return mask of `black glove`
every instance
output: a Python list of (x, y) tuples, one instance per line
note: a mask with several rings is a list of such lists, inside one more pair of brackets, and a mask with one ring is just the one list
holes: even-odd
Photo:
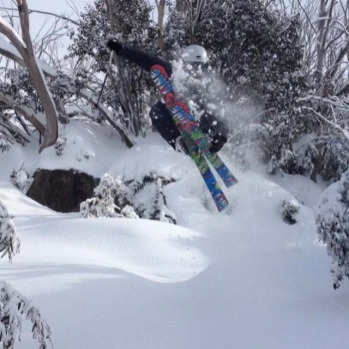
[(123, 46), (117, 39), (113, 38), (109, 40), (108, 39), (107, 46), (108, 48), (113, 51), (117, 54), (119, 54), (121, 51), (123, 47)]
[(219, 151), (224, 145), (227, 141), (227, 138), (224, 136), (219, 134), (214, 136), (211, 142), (211, 146), (210, 146), (209, 150), (211, 153), (215, 153)]

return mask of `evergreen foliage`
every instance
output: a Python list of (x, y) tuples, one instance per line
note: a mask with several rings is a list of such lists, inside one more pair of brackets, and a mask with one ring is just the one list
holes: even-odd
[[(104, 174), (101, 179), (99, 184), (94, 191), (95, 197), (87, 200), (81, 203), (80, 210), (82, 217), (87, 218), (109, 217), (112, 218), (119, 217), (125, 217), (122, 213), (122, 209), (115, 204), (115, 199), (118, 193), (124, 193), (124, 189), (126, 189), (122, 181), (118, 179), (116, 181), (110, 174)], [(130, 218), (130, 210), (126, 209), (126, 210)], [(138, 218), (137, 214), (132, 218)], [(123, 208), (128, 207), (126, 203)]]
[(0, 282), (0, 341), (2, 344), (4, 349), (12, 349), (17, 341), (19, 341), (22, 328), (23, 320), (29, 320), (32, 324), (32, 330), (33, 338), (36, 339), (39, 344), (39, 349), (48, 349), (51, 342), (50, 335), (51, 337), (51, 330), (45, 320), (43, 320), (40, 312), (29, 300), (5, 282)]
[[(228, 85), (230, 92), (229, 99), (236, 102), (261, 106), (265, 111), (257, 122), (263, 127), (270, 141), (267, 145), (262, 139), (260, 145), (264, 153), (264, 158), (268, 160), (274, 155), (280, 160), (283, 149), (292, 150), (292, 143), (304, 132), (305, 126), (296, 101), (305, 87), (305, 81), (301, 71), (302, 65), (302, 54), (300, 38), (300, 23), (297, 16), (288, 17), (267, 7), (261, 0), (238, 0), (230, 1), (219, 0), (205, 3), (194, 27), (189, 18), (191, 13), (172, 8), (167, 28), (167, 38), (172, 47), (184, 46), (190, 44), (193, 40), (207, 49), (211, 56), (211, 63), (220, 73), (221, 77)], [(250, 135), (255, 138), (255, 133)]]
[[(138, 47), (142, 49), (151, 48), (151, 39), (154, 34), (150, 19), (150, 14), (151, 8), (142, 0), (129, 1), (123, 0), (114, 1), (111, 9), (112, 13), (109, 15), (105, 0), (95, 0), (92, 6), (89, 3), (81, 14), (80, 26), (71, 32), (71, 36), (73, 43), (70, 47), (71, 54), (76, 56), (81, 60), (89, 56), (95, 58), (93, 67), (97, 66), (97, 71), (105, 71), (105, 65), (109, 58), (109, 51), (106, 47), (106, 43), (108, 38), (116, 36), (123, 42), (127, 42), (131, 46)], [(112, 16), (113, 23), (111, 23), (110, 16)]]
[[(119, 71), (111, 75), (111, 68), (109, 64), (109, 51), (106, 46), (107, 38), (116, 37), (125, 44), (155, 53), (156, 49), (156, 31), (150, 19), (151, 8), (142, 0), (133, 1), (123, 0), (114, 1), (109, 14), (105, 0), (96, 0), (93, 5), (88, 5), (81, 15), (81, 25), (70, 34), (73, 42), (70, 48), (70, 56), (80, 61), (80, 68), (77, 73), (83, 86), (92, 85), (94, 77), (91, 73), (103, 72), (109, 74), (108, 86), (101, 98), (120, 113), (119, 120), (130, 132), (137, 136), (147, 122), (145, 111), (146, 106), (145, 101), (146, 90), (150, 88), (151, 84), (150, 77), (137, 67), (118, 61)], [(88, 69), (83, 62), (89, 62)], [(124, 90), (120, 87), (124, 85)]]
[(16, 229), (15, 225), (4, 204), (0, 200), (0, 253), (2, 253), (1, 258), (8, 254), (9, 261), (12, 261), (13, 256), (19, 253), (20, 244), (20, 240), (17, 238)]
[(326, 244), (328, 254), (331, 256), (333, 268), (332, 272), (334, 275), (334, 288), (337, 289), (344, 277), (349, 277), (349, 171), (346, 171), (338, 182), (334, 183), (325, 190), (322, 195), (317, 210), (317, 215), (316, 220), (319, 237), (322, 242)]
[(345, 137), (342, 133), (337, 130), (329, 130), (318, 136), (311, 137), (311, 140), (297, 151), (297, 159), (298, 173), (308, 176), (316, 182), (319, 178), (320, 179), (328, 183), (332, 183), (338, 181), (349, 166), (349, 139)]
[(11, 174), (11, 181), (14, 186), (24, 193), (26, 193), (30, 186), (33, 180), (30, 175), (24, 168), (24, 164), (22, 164), (22, 166), (18, 169), (14, 169)]
[(147, 174), (140, 180), (132, 180), (125, 182), (119, 178), (115, 179), (110, 175), (106, 174), (102, 176), (100, 184), (94, 190), (95, 197), (87, 200), (80, 205), (80, 212), (84, 218), (110, 217), (117, 218), (144, 218), (170, 222), (176, 224), (175, 215), (168, 209), (165, 195), (163, 191), (163, 186), (174, 181), (173, 179), (166, 178), (159, 176), (154, 173)]
[(298, 202), (294, 200), (283, 200), (281, 204), (281, 213), (284, 221), (289, 224), (295, 224), (297, 221), (296, 216), (300, 209), (300, 206)]

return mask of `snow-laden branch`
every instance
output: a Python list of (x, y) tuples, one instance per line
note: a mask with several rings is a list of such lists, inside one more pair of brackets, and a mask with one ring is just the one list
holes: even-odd
[[(29, 14), (35, 13), (47, 15), (61, 19), (65, 21), (67, 21), (79, 27), (80, 23), (62, 14), (61, 15), (59, 14), (47, 11), (37, 10), (33, 9), (29, 9)], [(13, 10), (13, 8), (7, 7), (0, 7), (0, 10)]]
[(78, 92), (78, 96), (82, 97), (88, 101), (92, 104), (102, 113), (113, 128), (118, 132), (122, 139), (125, 143), (127, 147), (131, 148), (134, 145), (131, 141), (132, 137), (133, 138), (131, 134), (127, 132), (122, 125), (118, 122), (113, 120), (111, 112), (101, 104), (97, 103), (97, 98), (94, 97), (91, 92), (86, 89), (83, 89)]
[(0, 91), (0, 102), (2, 102), (6, 105), (12, 108), (17, 112), (25, 117), (40, 133), (40, 134), (44, 135), (45, 129), (45, 118), (43, 114), (35, 112), (34, 110), (27, 106), (18, 104), (14, 99), (12, 96), (5, 94)]
[(344, 41), (337, 51), (336, 54), (336, 56), (332, 65), (327, 71), (325, 75), (327, 77), (332, 80), (338, 70), (340, 64), (345, 56), (348, 54), (349, 50), (349, 41)]
[(349, 132), (338, 125), (337, 123), (327, 119), (327, 118), (322, 115), (312, 108), (310, 107), (302, 107), (302, 109), (308, 110), (312, 112), (319, 118), (324, 121), (331, 126), (339, 131), (349, 140)]
[[(118, 122), (113, 120), (113, 113), (102, 105), (98, 103), (96, 98), (88, 90), (84, 89), (77, 92), (77, 96), (86, 100), (102, 113), (111, 126), (119, 133), (122, 139), (129, 148), (133, 146), (131, 139), (133, 138), (129, 132)], [(11, 45), (2, 38), (0, 36), (0, 54), (1, 54), (13, 60), (22, 66), (27, 68), (30, 73), (26, 60), (27, 56), (26, 50), (22, 50), (18, 45)], [(32, 60), (34, 60), (37, 67), (36, 76), (38, 76), (42, 83), (41, 88), (45, 87), (47, 98), (53, 100), (44, 78), (42, 73), (52, 79), (57, 78), (59, 74), (56, 70), (44, 62), (38, 59), (37, 60), (33, 54)], [(30, 111), (26, 110), (23, 106), (16, 106), (18, 112), (24, 115), (29, 120), (30, 120), (37, 129), (42, 133), (42, 128), (45, 123), (40, 125), (37, 121), (37, 114), (35, 115)], [(55, 134), (55, 129), (53, 129), (49, 138), (55, 141), (56, 137), (50, 137)], [(14, 105), (7, 95), (6, 99), (10, 106)], [(44, 141), (40, 148), (40, 152), (44, 147), (48, 146)], [(48, 118), (46, 125), (50, 126), (50, 121)], [(57, 123), (56, 115), (54, 122)], [(45, 108), (44, 107), (46, 115), (48, 115)], [(55, 113), (57, 113), (56, 109), (54, 108)], [(5, 97), (3, 96), (0, 98), (4, 99)], [(58, 132), (58, 125), (57, 127), (57, 134)], [(68, 76), (67, 79), (71, 79)]]
[(309, 102), (313, 101), (330, 105), (340, 110), (347, 111), (348, 113), (349, 109), (349, 101), (346, 101), (345, 99), (334, 96), (323, 97), (315, 95), (310, 95), (297, 99), (298, 104), (299, 103), (304, 102)]
[[(77, 92), (77, 96), (86, 100), (102, 113), (110, 124), (120, 135), (128, 147), (132, 147), (133, 145), (131, 141), (132, 137), (119, 122), (113, 120), (112, 112), (97, 102), (97, 100), (91, 92), (86, 89), (83, 89)], [(13, 60), (21, 66), (26, 67), (25, 61), (23, 59), (17, 49), (0, 37), (0, 53), (8, 58)], [(38, 124), (37, 113), (33, 114), (33, 111), (27, 109), (23, 106), (16, 105), (17, 111), (22, 114), (41, 132), (44, 124)], [(40, 67), (45, 75), (52, 79), (57, 78), (59, 74), (56, 70), (44, 62), (38, 59), (37, 63)], [(14, 106), (15, 104), (10, 96), (0, 94), (0, 98), (9, 106)], [(71, 79), (68, 76), (67, 79)]]
[[(13, 256), (19, 252), (20, 245), (20, 241), (17, 237), (16, 228), (12, 219), (7, 210), (6, 206), (0, 201), (0, 253), (2, 253), (1, 258), (7, 254), (10, 261), (11, 261)], [(0, 323), (2, 318), (0, 317)]]
[[(4, 38), (0, 36), (0, 54), (14, 61), (20, 65), (24, 67), (26, 67), (25, 63), (21, 54), (17, 48), (13, 45), (12, 45), (4, 39)], [(57, 74), (56, 70), (50, 66), (45, 62), (39, 59), (38, 58), (38, 63), (40, 67), (44, 72), (46, 76), (53, 77), (57, 75)]]
[(0, 17), (0, 25), (2, 33), (6, 35), (14, 44), (18, 43), (25, 49), (26, 49), (26, 45), (25, 43), (20, 36), (14, 29), (4, 18)]
[(32, 305), (31, 301), (14, 289), (12, 286), (5, 282), (0, 282), (0, 342), (2, 342), (4, 348), (12, 349), (16, 341), (19, 341), (22, 328), (22, 324), (23, 320), (29, 320), (32, 324), (32, 330), (33, 338), (38, 341), (40, 349), (48, 349), (50, 342), (51, 331), (46, 321), (42, 319), (40, 311)]
[[(44, 135), (44, 139), (39, 149), (39, 153), (45, 148), (55, 143), (58, 136), (58, 114), (52, 97), (47, 86), (40, 67), (36, 60), (29, 31), (29, 15), (26, 0), (17, 0), (19, 14), (22, 32), (22, 39), (13, 27), (2, 18), (0, 18), (0, 32), (6, 36), (15, 47), (23, 60), (24, 64), (27, 68), (39, 98), (45, 111), (47, 121)], [(16, 58), (16, 54), (13, 50), (9, 53), (12, 58)]]
[(340, 96), (348, 92), (349, 88), (349, 79), (345, 79), (341, 86), (341, 87), (336, 90), (335, 93), (338, 96)]

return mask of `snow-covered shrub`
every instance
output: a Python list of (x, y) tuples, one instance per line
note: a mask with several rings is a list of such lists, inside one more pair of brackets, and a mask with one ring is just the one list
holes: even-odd
[(176, 219), (174, 213), (167, 208), (167, 205), (166, 198), (163, 191), (163, 182), (162, 180), (159, 176), (156, 180), (157, 191), (156, 196), (154, 202), (152, 213), (151, 212), (150, 218), (153, 219), (167, 222), (176, 224)]
[[(80, 64), (76, 73), (77, 87), (81, 88), (91, 85), (96, 86), (96, 81), (90, 71), (106, 72), (109, 59), (109, 51), (106, 46), (106, 41), (111, 37), (116, 37), (130, 46), (139, 48), (156, 55), (157, 31), (150, 18), (151, 8), (149, 4), (143, 0), (122, 0), (114, 1), (108, 12), (107, 0), (96, 0), (84, 8), (80, 15), (81, 19), (78, 27), (74, 28), (71, 34), (72, 43), (69, 48), (70, 56), (79, 61), (89, 60), (89, 70), (85, 71), (86, 65)], [(133, 134), (138, 135), (145, 122), (144, 104), (146, 91), (152, 84), (150, 77), (146, 74), (140, 73), (140, 68), (127, 64), (122, 68), (122, 74), (116, 74), (110, 82), (114, 87), (105, 88), (100, 99), (101, 104), (106, 102), (115, 112), (119, 124)]]
[(126, 206), (122, 208), (121, 212), (120, 212), (122, 217), (134, 219), (138, 219), (139, 217), (132, 206), (126, 205)]
[(282, 174), (282, 170), (280, 169), (280, 165), (278, 160), (277, 159), (275, 155), (273, 155), (269, 161), (267, 167), (267, 173), (271, 175), (275, 175), (276, 173), (280, 171)]
[(10, 261), (11, 261), (13, 256), (19, 252), (20, 244), (20, 240), (17, 238), (15, 225), (4, 204), (0, 200), (0, 253), (2, 253), (1, 258), (7, 254)]
[(49, 343), (51, 343), (50, 337), (51, 333), (50, 328), (46, 322), (42, 318), (39, 309), (33, 306), (29, 300), (5, 282), (0, 282), (0, 341), (2, 344), (4, 349), (10, 349), (14, 348), (15, 342), (20, 340), (20, 336), (22, 329), (22, 324), (23, 320), (29, 320), (32, 324), (32, 328), (33, 338), (37, 340), (39, 344), (39, 349), (47, 349)]
[(347, 138), (341, 135), (335, 134), (327, 140), (320, 149), (323, 156), (323, 161), (320, 175), (323, 180), (329, 182), (334, 182), (340, 180), (342, 174), (348, 169), (349, 165), (349, 142)]
[(298, 155), (298, 165), (300, 170), (299, 172), (304, 175), (309, 176), (313, 173), (315, 165), (314, 164), (319, 154), (319, 152), (315, 145), (312, 143), (308, 143), (305, 147), (301, 148), (297, 155)]
[(297, 162), (297, 157), (295, 153), (289, 150), (284, 149), (282, 152), (282, 155), (280, 161), (280, 167), (285, 173), (294, 174), (298, 173)]
[(296, 216), (300, 209), (300, 206), (298, 202), (294, 200), (283, 200), (281, 204), (281, 213), (284, 221), (290, 224), (294, 224), (297, 222), (296, 217)]
[(174, 179), (160, 176), (153, 172), (146, 175), (140, 180), (131, 181), (128, 185), (129, 191), (129, 199), (138, 214), (142, 218), (165, 221), (176, 224), (175, 214), (168, 209), (166, 199), (163, 190), (163, 186), (168, 184), (174, 182)]
[(173, 181), (173, 179), (164, 178), (153, 173), (146, 175), (140, 180), (132, 180), (124, 182), (119, 178), (114, 179), (111, 175), (107, 174), (103, 175), (100, 183), (94, 190), (95, 197), (87, 200), (80, 205), (80, 212), (84, 218), (110, 217), (143, 218), (165, 221), (176, 224), (175, 214), (167, 208), (166, 198), (163, 191), (163, 186)]
[[(6, 151), (10, 149), (11, 143), (6, 139), (0, 138), (0, 151), (2, 152)], [(0, 135), (1, 137), (1, 133), (0, 131)]]
[(272, 155), (267, 165), (267, 173), (271, 175), (274, 175), (279, 172), (283, 175), (285, 173), (294, 174), (298, 173), (298, 170), (297, 157), (295, 153), (289, 150), (284, 149), (282, 152), (281, 158), (279, 158), (275, 155)]
[(62, 155), (66, 144), (67, 139), (64, 137), (58, 137), (54, 146), (55, 150), (57, 155), (60, 156)]
[(33, 180), (30, 176), (28, 172), (24, 169), (24, 164), (18, 169), (14, 169), (11, 174), (11, 181), (13, 185), (19, 189), (22, 193), (26, 193), (30, 186)]
[(342, 176), (340, 181), (334, 183), (325, 190), (321, 196), (317, 209), (316, 216), (316, 221), (318, 234), (321, 241), (326, 244), (327, 252), (332, 258), (332, 272), (334, 275), (334, 283), (333, 285), (335, 289), (339, 288), (341, 282), (345, 276), (349, 278), (349, 169)]
[(312, 180), (316, 181), (320, 178), (327, 182), (333, 183), (339, 180), (341, 176), (349, 167), (349, 140), (336, 130), (326, 133), (314, 138), (307, 144), (297, 151), (299, 173), (305, 175), (309, 175)]
[(261, 125), (253, 123), (246, 126), (246, 124), (239, 124), (237, 123), (234, 125), (236, 134), (228, 141), (224, 148), (233, 158), (234, 163), (238, 165), (241, 169), (246, 170), (250, 169), (251, 164), (264, 163), (270, 158), (270, 149), (272, 145), (270, 142), (271, 137), (268, 129)]
[(115, 197), (117, 193), (117, 187), (119, 183), (112, 176), (108, 174), (104, 174), (101, 179), (100, 183), (94, 190), (95, 197), (91, 198), (80, 204), (80, 212), (84, 218), (111, 217), (120, 217), (120, 208), (115, 203)]

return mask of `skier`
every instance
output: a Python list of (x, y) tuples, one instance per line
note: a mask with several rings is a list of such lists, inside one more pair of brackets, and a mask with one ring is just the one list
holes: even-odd
[[(227, 141), (227, 127), (209, 111), (209, 99), (204, 97), (203, 92), (204, 85), (201, 78), (202, 74), (203, 65), (208, 62), (208, 58), (206, 50), (202, 47), (198, 45), (190, 45), (184, 50), (181, 58), (185, 64), (182, 70), (177, 69), (170, 63), (158, 57), (152, 56), (147, 53), (125, 45), (113, 38), (107, 42), (108, 48), (113, 51), (119, 56), (133, 62), (145, 70), (150, 72), (152, 66), (157, 65), (161, 65), (170, 77), (172, 76), (178, 92), (189, 100), (189, 105), (194, 116), (198, 119), (201, 130), (207, 135), (211, 141), (209, 151), (213, 153), (218, 152)], [(187, 153), (186, 147), (175, 124), (169, 111), (161, 99), (150, 109), (150, 116), (153, 126), (160, 134), (173, 148), (177, 150), (181, 148)], [(185, 72), (185, 74), (178, 73), (176, 78), (176, 71)], [(175, 81), (179, 81), (178, 85)]]

